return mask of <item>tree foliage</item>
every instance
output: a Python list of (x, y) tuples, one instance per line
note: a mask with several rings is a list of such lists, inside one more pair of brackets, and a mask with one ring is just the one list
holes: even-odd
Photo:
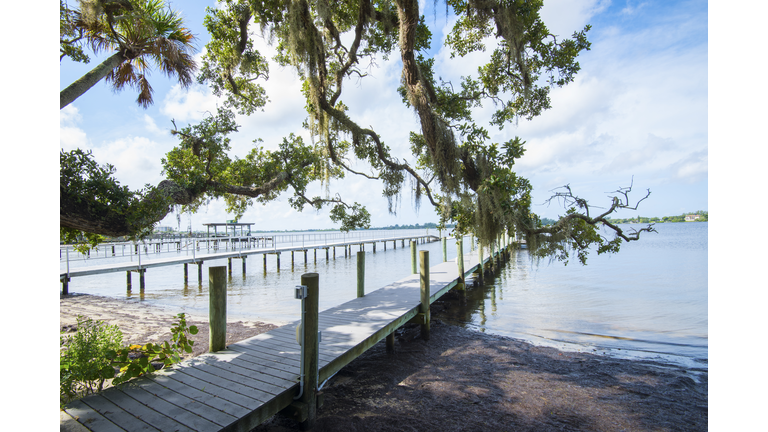
[(196, 66), (191, 54), (194, 38), (183, 22), (179, 13), (170, 9), (164, 0), (79, 0), (80, 8), (71, 8), (61, 0), (60, 25), (60, 60), (67, 56), (76, 61), (88, 63), (90, 59), (83, 50), (84, 44), (95, 53), (114, 51), (112, 55), (98, 66), (60, 92), (60, 109), (64, 107), (79, 97), (104, 77), (116, 92), (128, 85), (138, 90), (137, 104), (145, 108), (153, 103), (152, 88), (147, 78), (152, 63), (167, 76), (176, 78), (183, 87), (191, 85)]
[[(636, 240), (641, 232), (654, 230), (651, 226), (626, 234), (605, 218), (620, 208), (632, 208), (629, 198), (631, 187), (618, 189), (607, 212), (592, 217), (588, 203), (572, 193), (569, 187), (555, 195), (567, 209), (565, 215), (546, 228), (531, 210), (531, 183), (514, 171), (514, 163), (525, 153), (525, 142), (518, 136), (506, 142), (491, 142), (489, 131), (474, 116), (475, 109), (491, 102), (496, 108), (487, 127), (502, 128), (521, 119), (532, 119), (551, 107), (550, 89), (571, 83), (580, 69), (577, 57), (590, 48), (587, 26), (566, 38), (552, 34), (540, 17), (541, 0), (446, 0), (446, 11), (457, 15), (457, 21), (443, 43), (455, 58), (488, 50), (487, 62), (456, 84), (436, 78), (428, 51), (435, 41), (415, 0), (269, 0), (222, 0), (218, 8), (210, 8), (204, 23), (211, 36), (197, 79), (223, 99), (223, 107), (200, 123), (172, 130), (181, 142), (162, 160), (167, 180), (141, 196), (154, 196), (167, 211), (172, 204), (196, 206), (210, 199), (224, 198), (230, 211), (240, 216), (250, 204), (274, 200), (280, 193), (291, 193), (290, 203), (295, 209), (332, 207), (331, 216), (344, 230), (369, 226), (370, 214), (358, 203), (347, 204), (339, 194), (330, 193), (329, 182), (349, 176), (361, 176), (382, 182), (383, 194), (393, 213), (404, 191), (412, 191), (417, 207), (424, 197), (440, 216), (442, 226), (455, 222), (455, 235), (473, 233), (485, 245), (494, 244), (503, 232), (525, 236), (535, 252), (567, 260), (570, 251), (576, 250), (580, 261), (585, 263), (587, 251), (594, 246), (599, 253), (618, 251), (621, 241)], [(237, 132), (234, 115), (257, 115), (269, 100), (260, 82), (269, 78), (269, 61), (255, 49), (252, 37), (260, 32), (278, 49), (274, 61), (297, 70), (305, 100), (311, 144), (292, 133), (273, 151), (264, 150), (257, 139), (255, 148), (242, 159), (230, 156), (227, 134)], [(412, 164), (401, 155), (394, 155), (375, 129), (358, 124), (359, 114), (350, 110), (343, 100), (345, 86), (352, 80), (364, 79), (377, 58), (399, 55), (403, 65), (399, 91), (405, 105), (413, 109), (421, 126), (410, 134)], [(306, 197), (306, 186), (316, 180), (326, 185), (325, 196)], [(609, 240), (596, 226), (608, 226), (616, 235)], [(368, 172), (355, 171), (351, 167), (363, 163), (368, 165)], [(128, 228), (135, 233), (144, 221)], [(170, 189), (158, 191), (163, 184)]]

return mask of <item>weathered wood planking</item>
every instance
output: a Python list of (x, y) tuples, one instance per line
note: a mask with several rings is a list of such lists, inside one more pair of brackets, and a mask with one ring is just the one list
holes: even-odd
[[(298, 321), (231, 345), (224, 350), (195, 357), (172, 367), (70, 403), (65, 408), (65, 413), (88, 429), (94, 431), (131, 431), (178, 430), (211, 431), (249, 430), (288, 406), (298, 392), (300, 349), (295, 337)], [(319, 329), (322, 333), (319, 355), (319, 380), (323, 382), (375, 344), (418, 315), (419, 307), (419, 275), (411, 275), (364, 296), (320, 312)], [(431, 303), (457, 283), (458, 263), (454, 260), (430, 267)], [(475, 253), (464, 256), (466, 276), (476, 270), (479, 264)]]

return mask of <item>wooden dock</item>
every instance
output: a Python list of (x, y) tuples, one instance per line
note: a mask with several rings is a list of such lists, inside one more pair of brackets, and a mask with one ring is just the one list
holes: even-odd
[(202, 282), (202, 266), (205, 261), (220, 259), (230, 259), (230, 272), (232, 258), (243, 260), (243, 272), (245, 272), (245, 260), (250, 256), (262, 254), (264, 258), (264, 265), (266, 271), (266, 256), (272, 254), (277, 255), (278, 269), (280, 265), (280, 253), (289, 252), (293, 255), (297, 251), (304, 252), (306, 261), (307, 251), (311, 249), (326, 249), (326, 259), (330, 259), (328, 250), (333, 249), (335, 258), (335, 248), (343, 247), (347, 248), (357, 244), (364, 250), (365, 244), (374, 244), (373, 249), (375, 253), (375, 243), (384, 243), (385, 251), (387, 242), (400, 242), (405, 246), (405, 241), (438, 241), (439, 237), (431, 235), (396, 237), (373, 239), (351, 239), (346, 241), (327, 243), (252, 249), (234, 249), (229, 251), (197, 254), (193, 252), (192, 256), (173, 257), (169, 258), (142, 259), (139, 254), (136, 261), (89, 266), (81, 268), (60, 270), (60, 280), (63, 294), (68, 294), (71, 278), (117, 272), (128, 272), (128, 290), (131, 286), (130, 277), (130, 272), (137, 272), (140, 276), (140, 288), (144, 289), (144, 273), (151, 268), (179, 265), (184, 265), (185, 282), (187, 277), (187, 265), (193, 264), (198, 266), (198, 280)]
[[(172, 367), (70, 403), (62, 414), (62, 429), (101, 431), (155, 431), (247, 431), (279, 412), (293, 413), (298, 420), (306, 421), (307, 411), (293, 401), (299, 391), (300, 347), (296, 340), (297, 321), (274, 330), (228, 346), (224, 350), (195, 357)], [(318, 369), (317, 383), (322, 383), (375, 344), (386, 338), (388, 346), (393, 339), (394, 331), (408, 322), (418, 322), (429, 329), (429, 310), (424, 311), (419, 273), (407, 277), (358, 298), (319, 313), (318, 328), (322, 333), (317, 357)], [(429, 299), (430, 304), (458, 285), (458, 258), (429, 267), (428, 273)], [(469, 275), (478, 269), (480, 265), (476, 251), (464, 256), (464, 274)], [(319, 296), (323, 293), (322, 285), (334, 282), (319, 280)]]

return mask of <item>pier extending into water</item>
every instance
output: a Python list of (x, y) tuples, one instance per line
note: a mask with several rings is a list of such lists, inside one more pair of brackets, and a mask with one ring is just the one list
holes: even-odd
[[(486, 266), (493, 267), (506, 256), (509, 241), (505, 238), (500, 249), (492, 250), (485, 259), (482, 247), (464, 255), (461, 239), (457, 243), (459, 255), (455, 260), (445, 261), (446, 242), (443, 238), (443, 262), (431, 267), (429, 251), (420, 251), (416, 260), (416, 242), (411, 242), (412, 268), (414, 274), (369, 293), (358, 284), (358, 298), (318, 313), (318, 300), (324, 283), (316, 273), (303, 274), (296, 296), (303, 298), (303, 330), (297, 331), (298, 321), (223, 348), (219, 351), (195, 357), (171, 367), (67, 404), (62, 415), (62, 425), (94, 431), (150, 430), (247, 431), (278, 413), (294, 417), (304, 430), (312, 428), (322, 397), (317, 392), (324, 382), (372, 346), (385, 339), (388, 352), (394, 350), (394, 331), (411, 321), (420, 324), (422, 338), (428, 341), (430, 332), (430, 304), (452, 289), (464, 290), (466, 276), (477, 271), (481, 279)], [(222, 336), (212, 334), (227, 318), (211, 310), (211, 341)], [(225, 271), (226, 267), (211, 267), (209, 284), (226, 284), (226, 278), (212, 277)], [(226, 295), (225, 290), (212, 286), (211, 295)]]
[[(438, 236), (425, 234), (376, 238), (359, 236), (331, 236), (330, 242), (327, 234), (295, 234), (264, 237), (232, 237), (220, 238), (214, 237), (183, 239), (189, 242), (183, 245), (182, 239), (171, 239), (164, 242), (151, 241), (146, 244), (132, 244), (128, 243), (99, 245), (104, 250), (105, 257), (109, 257), (110, 249), (113, 256), (117, 256), (116, 244), (124, 252), (127, 245), (130, 255), (135, 254), (136, 261), (95, 265), (70, 269), (69, 248), (60, 254), (66, 263), (66, 267), (60, 271), (61, 292), (65, 295), (69, 293), (69, 284), (72, 278), (106, 273), (125, 272), (127, 289), (131, 290), (133, 285), (132, 274), (138, 273), (140, 291), (145, 289), (145, 273), (151, 268), (183, 265), (183, 276), (185, 284), (189, 278), (189, 264), (196, 265), (198, 282), (202, 283), (203, 262), (218, 259), (228, 259), (228, 271), (232, 273), (232, 259), (241, 259), (243, 275), (246, 273), (246, 261), (249, 256), (263, 254), (263, 267), (266, 272), (268, 255), (275, 255), (278, 272), (280, 268), (282, 253), (290, 252), (292, 266), (295, 262), (297, 253), (303, 253), (303, 261), (307, 264), (309, 251), (313, 250), (316, 263), (318, 250), (324, 250), (326, 260), (335, 259), (338, 248), (343, 248), (345, 257), (351, 256), (353, 245), (364, 251), (368, 243), (375, 253), (377, 244), (382, 244), (385, 251), (390, 241), (393, 248), (406, 247), (406, 242), (427, 242), (440, 240)], [(164, 245), (179, 251), (188, 247), (192, 250), (192, 255), (163, 258), (149, 258), (148, 251), (161, 252)], [(206, 246), (206, 253), (198, 253), (202, 245)], [(142, 258), (142, 248), (145, 252)]]

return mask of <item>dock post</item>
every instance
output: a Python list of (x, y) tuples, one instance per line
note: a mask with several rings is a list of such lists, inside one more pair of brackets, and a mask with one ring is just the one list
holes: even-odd
[(447, 239), (448, 238), (444, 237), (441, 239), (442, 243), (442, 248), (443, 258), (443, 262), (447, 262)]
[(202, 282), (202, 269), (203, 261), (201, 261), (197, 263), (198, 267), (198, 283), (201, 284)]
[(484, 283), (484, 267), (483, 254), (483, 250), (482, 243), (478, 243), (478, 250), (480, 266), (479, 271), (479, 280), (481, 287)]
[(458, 290), (465, 294), (465, 272), (463, 252), (463, 237), (459, 237), (457, 241), (457, 262), (458, 266), (459, 282), (457, 285)]
[(130, 291), (131, 291), (132, 285), (131, 276), (131, 272), (130, 270), (126, 272), (126, 274), (127, 290)]
[(245, 256), (242, 256), (242, 264), (243, 276), (247, 275), (246, 274), (246, 261), (247, 255), (243, 255)]
[(186, 284), (188, 281), (188, 263), (184, 263), (184, 283)]
[(291, 264), (293, 268), (294, 265), (294, 251), (291, 251)]
[(335, 261), (336, 257), (336, 248), (334, 245), (333, 250), (333, 258)]
[(416, 249), (416, 245), (415, 241), (411, 240), (410, 243), (411, 252), (412, 274), (416, 274), (417, 272), (417, 260)]
[(267, 253), (264, 253), (263, 256), (264, 270), (266, 273), (267, 267)]
[(62, 294), (64, 295), (68, 295), (68, 283), (70, 279), (68, 275), (65, 275), (62, 279)]
[(302, 343), (303, 348), (304, 380), (304, 389), (300, 402), (306, 404), (308, 418), (300, 423), (301, 430), (311, 430), (315, 424), (317, 408), (318, 364), (319, 343), (318, 339), (319, 293), (319, 278), (317, 273), (308, 273), (301, 276), (301, 284), (305, 286), (307, 291), (305, 300), (304, 336)]
[(141, 269), (137, 272), (139, 272), (140, 291), (144, 291), (145, 285), (145, 276), (144, 276), (146, 269)]
[(313, 249), (314, 251), (314, 262), (316, 265), (317, 259), (317, 248)]
[(365, 267), (365, 252), (359, 251), (361, 252), (357, 252), (357, 297), (364, 297), (365, 293), (364, 285)]
[(221, 266), (209, 267), (209, 352), (216, 352), (226, 348), (226, 267)]
[(330, 260), (329, 255), (329, 248), (327, 247), (325, 248), (326, 252), (326, 260), (328, 261)]
[(227, 259), (228, 261), (228, 274), (231, 275), (232, 271), (232, 259), (231, 257)]
[[(308, 261), (307, 258), (308, 250), (306, 249), (304, 249), (304, 263), (306, 267)], [(335, 248), (334, 250), (334, 255), (335, 253)], [(335, 259), (335, 256), (334, 257)]]
[(277, 270), (279, 273), (280, 267), (280, 252), (278, 252), (276, 253), (277, 261)]
[(429, 251), (423, 250), (419, 252), (420, 257), (420, 286), (421, 300), (420, 309), (423, 316), (423, 321), (421, 325), (421, 335), (423, 340), (428, 341), (430, 337), (430, 287), (429, 264)]

